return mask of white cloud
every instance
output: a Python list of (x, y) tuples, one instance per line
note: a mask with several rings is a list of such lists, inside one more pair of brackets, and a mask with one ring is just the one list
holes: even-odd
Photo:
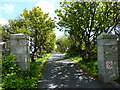
[(54, 5), (55, 4), (49, 1), (40, 1), (38, 2), (37, 2), (36, 6), (40, 6), (45, 13), (53, 13), (55, 9)]
[(0, 7), (0, 9), (4, 11), (9, 14), (12, 13), (13, 13), (14, 9), (14, 6), (11, 4), (4, 4), (4, 5)]
[(36, 0), (1, 0), (1, 2), (34, 2)]
[(2, 18), (0, 18), (0, 24), (3, 25), (8, 24), (8, 21), (6, 19)]
[[(41, 0), (1, 0), (1, 2), (36, 2)], [(47, 0), (51, 2), (52, 1), (52, 2), (55, 1), (53, 2), (59, 1), (63, 1), (65, 0)], [(71, 0), (67, 0), (69, 1)], [(44, 0), (44, 1), (45, 1), (46, 0)]]

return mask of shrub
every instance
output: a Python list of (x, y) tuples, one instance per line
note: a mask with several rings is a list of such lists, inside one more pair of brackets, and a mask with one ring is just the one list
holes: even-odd
[(39, 83), (39, 81), (43, 73), (43, 72), (45, 65), (46, 62), (51, 54), (47, 54), (43, 55), (43, 58), (36, 58), (36, 62), (30, 62), (30, 69), (29, 69), (25, 71), (21, 71), (17, 64), (16, 63), (14, 56), (15, 57), (14, 55), (7, 55), (7, 56), (5, 55), (2, 60), (3, 64), (3, 66), (2, 71), (3, 69), (2, 78), (2, 87), (5, 88), (18, 88), (16, 89), (25, 88), (37, 88), (37, 87)]

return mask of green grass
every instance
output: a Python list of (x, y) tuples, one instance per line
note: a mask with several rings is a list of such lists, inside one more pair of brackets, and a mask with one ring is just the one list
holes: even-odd
[(98, 68), (97, 67), (98, 63), (96, 59), (96, 61), (92, 61), (92, 60), (89, 62), (84, 62), (81, 57), (68, 57), (72, 60), (76, 62), (75, 63), (79, 65), (81, 67), (86, 71), (89, 72), (87, 73), (94, 77), (98, 77)]
[[(15, 65), (14, 61), (15, 63), (14, 58), (12, 55), (8, 56), (5, 57), (9, 57), (3, 60), (3, 64), (5, 68), (3, 68), (2, 81), (2, 85), (3, 89), (8, 88), (14, 88), (18, 89), (25, 88), (37, 88), (39, 84), (40, 80), (40, 78), (41, 78), (45, 67), (45, 63), (46, 63), (51, 54), (46, 54), (41, 58), (36, 58), (36, 62), (30, 62), (30, 69), (27, 70), (23, 72), (24, 71), (20, 71), (20, 70), (16, 64)], [(12, 70), (11, 68), (12, 66)]]

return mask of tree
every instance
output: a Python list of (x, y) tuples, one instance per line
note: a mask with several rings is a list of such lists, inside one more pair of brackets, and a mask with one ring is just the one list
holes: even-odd
[[(9, 25), (8, 25), (6, 30), (4, 27), (4, 31), (6, 31), (11, 34), (12, 32), (12, 34), (17, 33), (23, 33), (27, 35), (28, 36), (30, 36), (31, 45), (30, 45), (32, 53), (31, 58), (33, 62), (34, 60), (35, 53), (36, 54), (40, 53), (38, 54), (42, 55), (44, 50), (43, 50), (45, 46), (47, 48), (48, 45), (47, 46), (46, 42), (49, 43), (47, 42), (52, 43), (54, 46), (53, 42), (55, 41), (52, 42), (49, 42), (49, 39), (53, 38), (52, 39), (54, 40), (55, 36), (56, 35), (50, 36), (52, 37), (50, 38), (48, 38), (49, 35), (54, 34), (53, 31), (55, 27), (55, 23), (54, 22), (49, 16), (49, 14), (44, 13), (41, 9), (40, 7), (35, 7), (31, 10), (24, 9), (23, 11), (18, 18), (13, 20), (9, 20)], [(53, 51), (50, 48), (49, 52)]]
[(98, 36), (104, 32), (106, 33), (110, 33), (112, 30), (116, 30), (115, 29), (118, 24), (120, 20), (120, 14), (119, 16), (120, 10), (119, 12), (120, 2), (62, 2), (60, 3), (61, 9), (58, 10), (57, 8), (56, 13), (60, 21), (58, 22), (59, 28), (59, 29), (69, 33), (71, 41), (71, 46), (69, 52), (70, 53), (75, 55), (79, 55), (81, 56), (83, 60), (88, 61), (94, 58), (94, 57), (96, 53), (95, 49), (97, 40), (96, 41), (97, 36)]
[(69, 47), (69, 39), (67, 38), (61, 38), (56, 40), (57, 49), (58, 51), (63, 53), (67, 52), (67, 51)]
[(55, 27), (54, 23), (51, 18), (48, 17), (48, 14), (44, 14), (42, 10), (40, 10), (42, 9), (38, 7), (34, 7), (31, 11), (29, 11), (25, 9), (24, 10), (24, 11), (21, 15), (27, 23), (26, 24), (27, 28), (29, 31), (30, 37), (32, 37), (32, 40), (30, 40), (34, 43), (31, 43), (31, 48), (33, 45), (34, 49), (33, 51), (32, 49), (32, 60), (34, 60), (34, 56), (37, 51), (39, 50), (39, 52), (42, 52), (42, 50), (44, 43), (46, 40), (46, 35), (53, 31), (53, 30)]
[(49, 35), (48, 33), (47, 39), (44, 46), (45, 46), (44, 49), (47, 53), (51, 53), (49, 52), (54, 51), (55, 45), (56, 37), (55, 33), (50, 33)]

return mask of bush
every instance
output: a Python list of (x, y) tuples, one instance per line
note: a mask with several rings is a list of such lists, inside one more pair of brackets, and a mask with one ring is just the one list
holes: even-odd
[(36, 62), (31, 62), (30, 65), (30, 69), (29, 69), (25, 71), (21, 71), (17, 64), (16, 63), (15, 59), (13, 58), (16, 56), (10, 55), (4, 56), (3, 60), (2, 58), (3, 64), (3, 69), (2, 67), (3, 72), (2, 77), (2, 87), (5, 88), (18, 88), (16, 89), (21, 88), (37, 88), (37, 87), (39, 83), (39, 81), (42, 75), (45, 65), (46, 62), (51, 54), (47, 54), (43, 56), (43, 58), (36, 59)]
[(20, 72), (20, 68), (18, 68), (18, 64), (17, 66), (15, 59), (14, 61), (15, 56), (13, 55), (4, 55), (2, 59), (2, 72), (3, 70), (2, 75), (4, 76), (11, 73), (19, 73)]

